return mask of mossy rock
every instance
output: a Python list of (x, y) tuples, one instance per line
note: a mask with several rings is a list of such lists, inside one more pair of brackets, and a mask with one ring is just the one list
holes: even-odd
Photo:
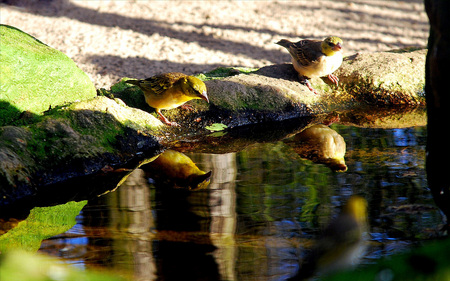
[(313, 86), (320, 94), (316, 95), (298, 81), (298, 76), (291, 63), (266, 66), (257, 70), (253, 69), (244, 71), (237, 68), (219, 68), (199, 76), (205, 80), (211, 104), (197, 103), (200, 111), (223, 110), (236, 113), (250, 110), (278, 117), (274, 119), (282, 120), (293, 117), (300, 117), (348, 110), (365, 111), (370, 108), (389, 107), (403, 105), (422, 106), (426, 103), (423, 90), (425, 73), (425, 58), (427, 50), (407, 49), (388, 52), (358, 54), (345, 58), (343, 65), (334, 73), (339, 77), (340, 81), (337, 87), (327, 78), (315, 78), (310, 80)]
[(367, 53), (356, 54), (349, 57), (345, 58), (342, 66), (334, 73), (340, 78), (340, 91), (353, 96), (358, 101), (373, 105), (389, 106), (396, 105), (425, 105), (425, 99), (424, 91), (425, 81), (425, 59), (427, 51), (425, 48), (421, 50), (394, 50), (389, 52)]
[(23, 111), (31, 114), (40, 115), (51, 107), (67, 103), (90, 98), (96, 96), (96, 90), (89, 78), (71, 59), (61, 52), (46, 45), (37, 39), (18, 29), (7, 25), (0, 25), (0, 49), (0, 61), (1, 65), (0, 74), (0, 126), (10, 124), (19, 118)]
[(341, 79), (337, 88), (326, 78), (315, 78), (310, 80), (313, 86), (320, 94), (316, 95), (309, 91), (306, 86), (299, 83), (297, 74), (291, 63), (267, 66), (257, 70), (243, 71), (233, 68), (229, 70), (220, 68), (201, 75), (206, 81), (209, 96), (213, 105), (227, 110), (236, 111), (250, 109), (279, 112), (288, 108), (292, 105), (297, 105), (295, 110), (304, 110), (299, 115), (306, 115), (327, 113), (344, 110), (360, 110), (372, 106), (376, 108), (403, 105), (424, 106), (425, 100), (423, 89), (425, 82), (425, 57), (428, 50), (422, 49), (406, 49), (387, 52), (356, 54), (345, 58), (343, 64), (335, 73)]
[[(343, 64), (335, 73), (341, 80), (337, 87), (327, 77), (310, 79), (313, 86), (320, 94), (315, 94), (298, 81), (298, 75), (290, 63), (267, 66), (259, 69), (226, 68), (222, 67), (196, 76), (204, 80), (208, 90), (209, 104), (202, 101), (196, 100), (189, 102), (194, 105), (195, 111), (187, 112), (181, 109), (168, 110), (164, 112), (165, 116), (187, 128), (186, 133), (198, 132), (214, 123), (221, 123), (231, 128), (247, 125), (291, 119), (352, 110), (358, 112), (363, 112), (373, 109), (395, 107), (402, 105), (418, 107), (425, 105), (425, 99), (423, 91), (425, 72), (425, 57), (427, 50), (399, 50), (388, 52), (358, 54), (346, 58)], [(107, 96), (122, 99), (127, 105), (151, 112), (152, 110), (145, 102), (142, 91), (136, 87), (126, 85), (123, 81), (111, 87), (111, 92), (105, 91)]]
[(92, 99), (54, 109), (46, 113), (39, 122), (25, 126), (4, 126), (0, 128), (0, 206), (9, 204), (19, 199), (37, 194), (42, 187), (71, 179), (95, 174), (127, 165), (134, 168), (140, 160), (153, 156), (160, 147), (159, 136), (164, 135), (162, 131), (162, 123), (151, 115), (138, 109), (128, 107), (118, 100), (113, 100), (106, 97), (97, 97)]

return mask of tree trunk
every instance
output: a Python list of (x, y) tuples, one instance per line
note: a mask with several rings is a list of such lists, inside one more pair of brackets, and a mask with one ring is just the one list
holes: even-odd
[(430, 22), (430, 34), (428, 44), (428, 51), (426, 63), (426, 84), (425, 88), (426, 96), (428, 120), (428, 128), (426, 167), (429, 187), (437, 204), (447, 216), (447, 224), (450, 217), (450, 166), (449, 162), (450, 156), (450, 143), (446, 135), (446, 130), (450, 125), (450, 93), (448, 80), (450, 69), (450, 1), (446, 0), (425, 0), (425, 6)]

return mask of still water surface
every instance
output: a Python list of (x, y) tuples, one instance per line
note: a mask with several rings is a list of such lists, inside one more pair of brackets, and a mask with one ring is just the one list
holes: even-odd
[(362, 195), (369, 202), (370, 246), (363, 260), (363, 264), (373, 263), (376, 259), (410, 247), (418, 241), (436, 236), (442, 218), (428, 190), (424, 168), (426, 127), (391, 129), (368, 129), (334, 124), (330, 127), (344, 138), (346, 145), (345, 163), (348, 169), (344, 172), (335, 172), (325, 165), (302, 158), (289, 140), (270, 143), (258, 143), (247, 146), (244, 150), (225, 154), (195, 153), (184, 153), (204, 172), (212, 171), (209, 187), (196, 189), (176, 188), (173, 183), (161, 178), (160, 171), (144, 166), (134, 171), (116, 191), (89, 201), (77, 218), (77, 224), (67, 232), (43, 241), (40, 251), (55, 256), (79, 268), (113, 269), (118, 274), (140, 280), (284, 280), (298, 270), (298, 261), (303, 252), (352, 194)]

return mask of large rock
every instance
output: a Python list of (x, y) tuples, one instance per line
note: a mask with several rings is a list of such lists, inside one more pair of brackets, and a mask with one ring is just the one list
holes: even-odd
[[(7, 205), (23, 198), (28, 198), (42, 192), (42, 187), (49, 186), (72, 179), (110, 172), (114, 172), (117, 166), (133, 168), (143, 159), (153, 155), (161, 147), (157, 138), (161, 122), (146, 112), (125, 106), (123, 102), (102, 97), (96, 98), (96, 90), (86, 74), (78, 68), (72, 60), (60, 52), (46, 45), (35, 38), (11, 26), (0, 25), (1, 39), (1, 58), (0, 126), (0, 166), (0, 206)], [(12, 126), (12, 124), (26, 124), (26, 126)]]
[(73, 104), (63, 108), (53, 110), (43, 117), (40, 122), (21, 127), (11, 126), (0, 127), (0, 206), (11, 204), (19, 199), (35, 195), (45, 187), (76, 178), (113, 172), (118, 168), (134, 169), (142, 161), (155, 155), (161, 147), (158, 137), (163, 134), (160, 128), (163, 124), (151, 115), (143, 111), (125, 106), (122, 102), (104, 97), (100, 97)]
[[(284, 120), (350, 110), (355, 111), (365, 111), (376, 108), (383, 107), (387, 108), (407, 105), (416, 107), (425, 106), (424, 87), (426, 49), (409, 51), (399, 50), (399, 51), (359, 54), (346, 58), (340, 69), (335, 74), (339, 76), (340, 80), (339, 86), (331, 85), (327, 78), (311, 80), (312, 84), (321, 93), (317, 95), (298, 82), (297, 74), (291, 64), (272, 65), (256, 70), (225, 69), (221, 68), (208, 73), (199, 75), (206, 83), (210, 100), (209, 105), (203, 101), (192, 101), (196, 110), (190, 113), (180, 109), (171, 110), (164, 113), (169, 119), (182, 124), (186, 128), (196, 132), (213, 123), (222, 123), (232, 128), (252, 124)], [(111, 96), (123, 99), (126, 104), (148, 111), (153, 111), (144, 101), (142, 92), (136, 88), (121, 82), (112, 87)], [(217, 74), (223, 72), (222, 78)]]
[(71, 59), (59, 51), (50, 47), (33, 37), (16, 28), (5, 25), (0, 25), (0, 65), (0, 126), (8, 124), (18, 119), (22, 112), (26, 111), (30, 114), (40, 115), (44, 111), (61, 104), (94, 97), (97, 91), (89, 78)]
[(341, 86), (338, 91), (352, 95), (358, 101), (376, 105), (387, 106), (405, 104), (414, 105), (425, 104), (424, 85), (425, 87), (425, 58), (428, 50), (423, 49), (410, 51), (406, 50), (398, 50), (389, 52), (369, 53), (356, 54), (352, 56), (345, 58), (343, 64), (335, 73), (339, 77)]

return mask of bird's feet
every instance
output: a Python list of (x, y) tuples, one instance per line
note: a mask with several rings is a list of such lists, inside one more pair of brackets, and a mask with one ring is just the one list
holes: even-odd
[(166, 121), (163, 121), (164, 123), (170, 126), (176, 127), (180, 127), (182, 126), (178, 124), (178, 123), (170, 121), (164, 122)]
[(180, 106), (182, 108), (189, 111), (193, 111), (194, 109), (191, 105), (187, 104), (184, 104)]
[(313, 88), (308, 80), (307, 81), (306, 86), (307, 86), (309, 90), (313, 92), (314, 94), (319, 95), (319, 93)]
[(180, 125), (178, 123), (169, 121), (161, 112), (158, 112), (159, 115), (161, 119), (161, 121), (167, 125), (176, 127), (180, 127)]
[(339, 79), (336, 75), (330, 74), (327, 76), (337, 87), (338, 85)]
[(319, 94), (312, 86), (307, 77), (299, 75), (299, 77), (300, 83), (301, 83), (307, 86), (309, 90), (313, 92), (313, 93), (318, 95)]
[(305, 84), (308, 88), (308, 89), (314, 93), (314, 94), (318, 95), (319, 93), (314, 89), (309, 81), (310, 80), (304, 80), (306, 81)]

